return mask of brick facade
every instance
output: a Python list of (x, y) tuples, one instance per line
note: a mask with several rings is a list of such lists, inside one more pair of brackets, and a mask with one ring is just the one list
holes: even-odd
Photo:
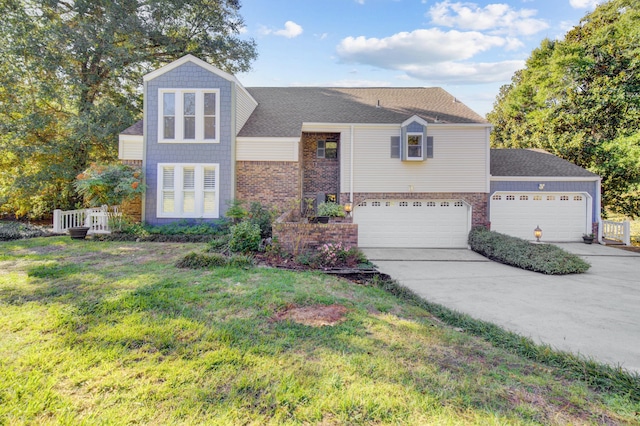
[(344, 246), (351, 247), (357, 247), (358, 241), (358, 225), (351, 223), (339, 223), (317, 224), (294, 222), (285, 222), (283, 223), (274, 223), (272, 229), (273, 235), (278, 241), (284, 250), (294, 254), (298, 254), (310, 249), (315, 249), (325, 243), (340, 243)]
[[(442, 193), (354, 193), (354, 206), (359, 203), (368, 199), (404, 199), (427, 200), (463, 200), (472, 206), (472, 226), (489, 226), (488, 207), (488, 193), (458, 193), (444, 192)], [(349, 200), (349, 193), (341, 193), (341, 200)]]
[[(339, 194), (340, 174), (340, 164), (339, 160), (340, 142), (340, 133), (303, 133), (301, 138), (303, 170), (303, 183), (302, 192), (303, 198), (315, 198), (319, 192)], [(317, 158), (317, 140), (337, 143), (338, 154), (336, 158)]]
[(300, 168), (298, 162), (247, 161), (237, 161), (236, 166), (236, 199), (248, 201), (257, 201), (265, 205), (277, 207), (281, 209), (291, 208), (291, 204), (300, 198)]

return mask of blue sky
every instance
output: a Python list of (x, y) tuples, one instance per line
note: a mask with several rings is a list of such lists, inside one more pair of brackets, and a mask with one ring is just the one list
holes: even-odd
[(531, 51), (545, 38), (559, 39), (587, 13), (594, 9), (599, 0), (511, 0), (502, 2), (438, 0), (242, 0), (241, 14), (245, 20), (243, 34), (256, 40), (259, 54), (251, 72), (238, 74), (239, 80), (246, 86), (340, 86), (363, 87), (442, 87), (482, 115), (490, 111), (500, 87), (509, 82), (515, 70), (522, 68)]

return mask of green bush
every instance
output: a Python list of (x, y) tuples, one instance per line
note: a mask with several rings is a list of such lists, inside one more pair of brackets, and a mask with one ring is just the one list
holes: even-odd
[(319, 204), (317, 210), (317, 216), (341, 217), (345, 217), (345, 213), (342, 205), (338, 204), (334, 202), (324, 202)]
[(192, 252), (188, 254), (176, 263), (176, 267), (181, 268), (202, 269), (226, 266), (227, 264), (227, 257), (219, 253), (205, 254)]
[(226, 253), (229, 249), (230, 234), (225, 234), (227, 235), (223, 235), (215, 237), (208, 243), (208, 247), (207, 251), (210, 252)]
[(242, 253), (247, 253), (256, 252), (259, 250), (261, 241), (261, 235), (260, 228), (258, 225), (247, 220), (245, 220), (231, 227), (231, 237), (229, 243), (229, 248), (231, 252)]
[(41, 228), (37, 226), (29, 224), (17, 222), (0, 222), (0, 241), (6, 241), (19, 239), (40, 237), (50, 235)]
[(275, 219), (277, 214), (274, 209), (270, 209), (258, 202), (252, 202), (249, 209), (247, 216), (250, 222), (256, 224), (260, 227), (261, 237), (264, 239), (268, 238), (272, 236), (272, 224)]
[(227, 258), (227, 265), (231, 267), (242, 268), (246, 268), (254, 266), (254, 260), (253, 256), (249, 255), (239, 254), (235, 254)]
[(547, 244), (532, 244), (525, 240), (490, 231), (483, 227), (476, 227), (469, 233), (469, 244), (472, 250), (490, 259), (523, 269), (553, 275), (561, 275), (586, 272), (590, 265), (579, 257), (553, 245)]

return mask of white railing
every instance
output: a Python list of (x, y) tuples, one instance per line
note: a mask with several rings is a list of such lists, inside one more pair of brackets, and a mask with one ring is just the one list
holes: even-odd
[(618, 222), (603, 220), (602, 223), (603, 227), (602, 232), (602, 237), (605, 239), (620, 241), (626, 245), (631, 246), (630, 221)]
[(53, 233), (65, 233), (69, 228), (76, 227), (89, 227), (88, 234), (110, 233), (110, 219), (120, 217), (121, 213), (118, 206), (113, 206), (109, 207), (105, 205), (101, 207), (84, 209), (67, 211), (63, 211), (59, 209), (54, 210), (53, 219)]

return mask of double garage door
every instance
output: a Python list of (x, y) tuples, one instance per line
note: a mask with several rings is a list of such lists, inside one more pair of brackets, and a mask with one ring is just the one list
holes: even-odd
[(468, 233), (470, 229), (470, 207), (464, 202), (460, 200), (366, 200), (355, 207), (353, 215), (354, 222), (358, 224), (358, 246), (363, 247), (375, 247), (438, 248), (467, 247)]
[(490, 205), (491, 230), (529, 240), (533, 239), (533, 231), (538, 225), (543, 233), (542, 240), (553, 242), (579, 241), (584, 233), (591, 233), (589, 213), (591, 208), (590, 199), (586, 194), (569, 192), (565, 193), (536, 193), (496, 192), (491, 196)]

